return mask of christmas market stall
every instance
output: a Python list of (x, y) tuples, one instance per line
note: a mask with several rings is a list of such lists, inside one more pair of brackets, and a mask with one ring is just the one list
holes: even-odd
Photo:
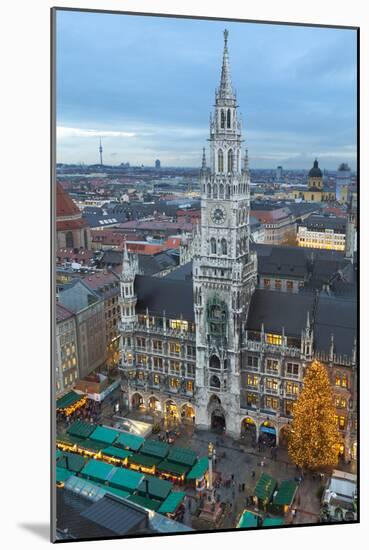
[(117, 465), (127, 465), (128, 459), (132, 454), (132, 452), (115, 446), (110, 446), (101, 450), (99, 456), (105, 461)]
[(245, 510), (241, 515), (241, 516), (236, 527), (242, 529), (255, 528), (259, 526), (260, 519), (259, 515), (247, 510)]
[(120, 434), (120, 432), (111, 428), (103, 426), (97, 426), (90, 436), (89, 435), (90, 439), (96, 441), (101, 442), (106, 444), (104, 445), (112, 445), (117, 438)]
[(171, 491), (158, 510), (159, 513), (167, 515), (170, 519), (177, 519), (177, 513), (183, 502), (186, 495), (183, 491)]
[(172, 489), (172, 483), (167, 481), (150, 475), (146, 475), (138, 487), (138, 494), (155, 499), (162, 502), (167, 498), (170, 493)]
[(57, 461), (57, 467), (64, 468), (73, 473), (77, 474), (85, 467), (86, 461), (83, 456), (75, 453), (67, 452), (62, 452)]
[(298, 489), (298, 485), (295, 481), (289, 480), (281, 482), (281, 483), (277, 493), (273, 500), (273, 511), (281, 515), (285, 514), (290, 510), (292, 506)]
[(195, 486), (196, 490), (200, 492), (206, 488), (207, 484), (207, 476), (208, 474), (209, 460), (207, 456), (205, 457), (201, 457), (195, 464), (189, 472), (186, 477), (186, 482), (190, 485)]
[(56, 407), (58, 413), (62, 413), (65, 417), (69, 417), (72, 414), (77, 410), (85, 406), (87, 402), (87, 396), (84, 394), (78, 393), (72, 390), (61, 397), (57, 400)]
[(109, 479), (109, 486), (117, 488), (132, 493), (137, 490), (140, 484), (144, 478), (144, 475), (138, 472), (123, 468), (115, 468), (113, 474)]
[(161, 460), (161, 458), (145, 455), (141, 453), (135, 453), (130, 456), (128, 460), (128, 465), (131, 469), (139, 471), (148, 474), (156, 474), (156, 467)]
[(190, 468), (187, 466), (175, 463), (168, 460), (163, 460), (165, 461), (160, 462), (157, 467), (157, 471), (160, 475), (160, 476), (173, 482), (182, 484), (184, 481), (187, 473), (189, 472)]
[(129, 450), (136, 452), (140, 450), (145, 441), (144, 437), (133, 434), (126, 432), (122, 432), (119, 436), (113, 445), (120, 447), (124, 449)]
[(109, 464), (96, 460), (92, 459), (85, 465), (80, 474), (83, 477), (89, 480), (104, 484), (109, 481), (115, 472), (116, 468)]
[(276, 488), (277, 484), (276, 480), (267, 474), (266, 473), (262, 473), (256, 485), (254, 493), (254, 501), (260, 509), (266, 510), (268, 505), (271, 501), (273, 497), (274, 492)]

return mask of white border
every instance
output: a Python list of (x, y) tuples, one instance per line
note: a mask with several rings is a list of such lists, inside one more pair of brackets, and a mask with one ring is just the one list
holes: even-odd
[[(6, 334), (2, 340), (2, 389), (1, 393), (3, 458), (8, 462), (2, 469), (2, 539), (5, 548), (17, 546), (32, 549), (47, 543), (47, 527), (49, 520), (49, 226), (49, 105), (49, 6), (62, 6), (195, 15), (361, 26), (361, 189), (362, 281), (368, 281), (368, 264), (366, 246), (369, 219), (368, 134), (368, 115), (369, 17), (363, 0), (352, 0), (348, 3), (288, 0), (249, 2), (237, 0), (217, 1), (171, 0), (74, 0), (55, 2), (48, 0), (9, 0), (2, 5), (0, 38), (2, 55), (1, 74), (1, 103), (2, 111), (0, 132), (3, 152), (1, 175), (3, 235), (2, 258), (2, 319)], [(362, 339), (361, 362), (361, 449), (362, 453), (361, 484), (361, 525), (289, 529), (240, 533), (220, 533), (187, 537), (155, 538), (91, 543), (95, 548), (116, 547), (163, 549), (210, 545), (219, 547), (223, 544), (260, 545), (278, 548), (294, 545), (304, 548), (334, 544), (341, 549), (362, 544), (358, 541), (368, 532), (368, 410), (366, 390), (369, 386), (369, 357), (365, 350), (367, 293), (363, 283), (361, 294)]]

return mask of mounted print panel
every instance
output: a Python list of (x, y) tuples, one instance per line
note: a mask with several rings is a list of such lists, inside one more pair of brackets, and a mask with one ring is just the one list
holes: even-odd
[(57, 542), (206, 532), (358, 522), (357, 462), (358, 382), (357, 291), (358, 178), (357, 135), (358, 28), (165, 16), (57, 8), (52, 11), (53, 57), (53, 246), (54, 278), (52, 390), (52, 502), (53, 540)]

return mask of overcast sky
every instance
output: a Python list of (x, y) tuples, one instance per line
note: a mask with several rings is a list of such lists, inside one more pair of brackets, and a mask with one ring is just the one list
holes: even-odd
[(105, 164), (126, 163), (152, 165), (157, 157), (166, 166), (200, 166), (202, 147), (207, 145), (209, 130), (209, 115), (213, 105), (215, 88), (219, 84), (223, 47), (223, 29), (227, 27), (232, 78), (244, 122), (244, 137), (252, 168), (273, 168), (280, 164), (287, 168), (309, 168), (317, 156), (322, 168), (336, 169), (339, 163), (346, 162), (356, 169), (356, 32), (351, 30), (299, 27), (278, 25), (224, 22), (110, 14), (58, 11), (57, 16), (57, 161), (67, 163), (78, 162), (99, 163), (99, 138), (102, 137)]

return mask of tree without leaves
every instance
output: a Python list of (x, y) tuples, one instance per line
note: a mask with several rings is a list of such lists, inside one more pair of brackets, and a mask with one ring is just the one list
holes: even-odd
[(303, 387), (299, 397), (293, 407), (293, 419), (288, 441), (288, 453), (292, 461), (299, 467), (313, 470), (327, 466), (334, 466), (338, 460), (340, 438), (336, 421), (333, 395), (327, 371), (323, 364), (314, 360), (310, 367), (306, 370)]

